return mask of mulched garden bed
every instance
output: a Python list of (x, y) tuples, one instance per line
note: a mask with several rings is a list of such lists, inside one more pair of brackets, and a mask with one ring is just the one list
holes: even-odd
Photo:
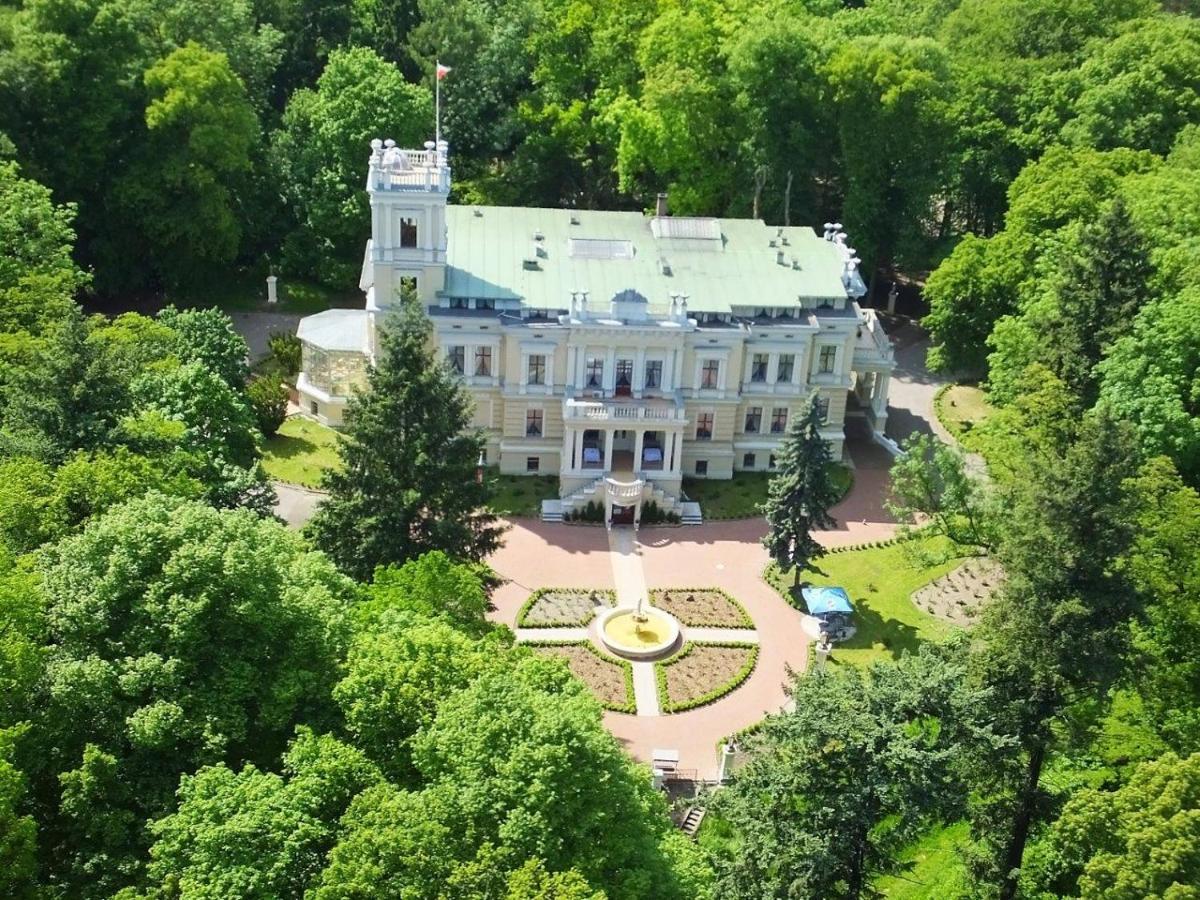
[(715, 701), (737, 688), (751, 673), (757, 660), (758, 650), (757, 645), (729, 645), (688, 643), (678, 655), (655, 666), (658, 688), (660, 709), (664, 713), (679, 712)]
[(913, 592), (911, 599), (918, 608), (961, 625), (968, 626), (978, 621), (984, 607), (1004, 583), (1004, 572), (998, 563), (988, 558), (973, 558), (944, 575)]
[(517, 626), (525, 628), (586, 626), (595, 616), (598, 610), (615, 604), (615, 593), (608, 590), (595, 590), (544, 588), (534, 592), (523, 605), (517, 617)]
[(589, 642), (532, 645), (534, 650), (540, 654), (564, 658), (573, 674), (587, 685), (594, 695), (605, 708), (618, 711), (631, 713), (636, 711), (632, 682), (632, 668), (629, 662), (602, 655)]
[(722, 590), (714, 588), (672, 588), (668, 589), (655, 589), (650, 592), (651, 604), (673, 615), (686, 626), (707, 627), (752, 628), (753, 621), (742, 606)]

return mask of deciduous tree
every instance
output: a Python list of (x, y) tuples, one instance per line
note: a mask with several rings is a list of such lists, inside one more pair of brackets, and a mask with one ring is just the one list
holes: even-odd
[(58, 841), (45, 849), (57, 875), (82, 896), (107, 896), (133, 879), (141, 865), (143, 822), (169, 811), (179, 775), (219, 761), (271, 764), (297, 722), (320, 724), (332, 714), (330, 695), (347, 642), (346, 610), (354, 587), (281, 525), (244, 511), (220, 511), (192, 502), (152, 495), (115, 508), (46, 552), (39, 563), (46, 591), (50, 647), (40, 733), (47, 746), (40, 778), (64, 783), (54, 831)]
[(763, 731), (753, 738), (752, 760), (734, 776), (733, 785), (713, 798), (713, 811), (733, 827), (733, 841), (716, 853), (717, 894), (735, 900), (766, 897), (868, 897), (873, 876), (900, 869), (897, 852), (923, 827), (940, 816), (956, 816), (966, 799), (965, 762), (977, 743), (996, 745), (982, 723), (987, 694), (967, 685), (965, 643), (947, 649), (928, 647), (895, 663), (877, 663), (865, 672), (847, 666), (795, 678), (790, 690), (795, 705), (789, 712), (767, 719)]

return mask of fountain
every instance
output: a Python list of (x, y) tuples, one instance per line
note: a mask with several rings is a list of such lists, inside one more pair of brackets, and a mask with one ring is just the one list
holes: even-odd
[(602, 614), (598, 623), (600, 639), (607, 649), (618, 655), (629, 659), (642, 660), (657, 657), (673, 649), (678, 641), (680, 633), (679, 623), (674, 617), (662, 610), (643, 606), (643, 600), (640, 596), (635, 608), (615, 608)]

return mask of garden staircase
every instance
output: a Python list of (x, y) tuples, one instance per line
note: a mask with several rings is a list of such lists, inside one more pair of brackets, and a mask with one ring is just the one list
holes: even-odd
[(681, 830), (690, 838), (694, 840), (701, 824), (706, 813), (706, 809), (701, 807), (691, 807), (686, 812), (680, 826)]

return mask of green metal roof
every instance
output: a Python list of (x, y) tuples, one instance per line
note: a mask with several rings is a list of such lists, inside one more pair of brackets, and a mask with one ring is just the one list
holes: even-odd
[[(785, 244), (778, 240), (780, 229), (757, 220), (668, 218), (656, 220), (641, 213), (540, 208), (447, 206), (448, 259), (445, 295), (457, 297), (521, 300), (528, 308), (568, 309), (571, 291), (587, 290), (591, 304), (605, 304), (616, 294), (630, 287), (645, 295), (652, 307), (667, 307), (672, 293), (687, 294), (689, 311), (728, 313), (732, 305), (792, 308), (817, 305), (814, 300), (845, 297), (841, 249), (803, 226), (782, 229)], [(777, 262), (781, 250), (786, 264)]]

